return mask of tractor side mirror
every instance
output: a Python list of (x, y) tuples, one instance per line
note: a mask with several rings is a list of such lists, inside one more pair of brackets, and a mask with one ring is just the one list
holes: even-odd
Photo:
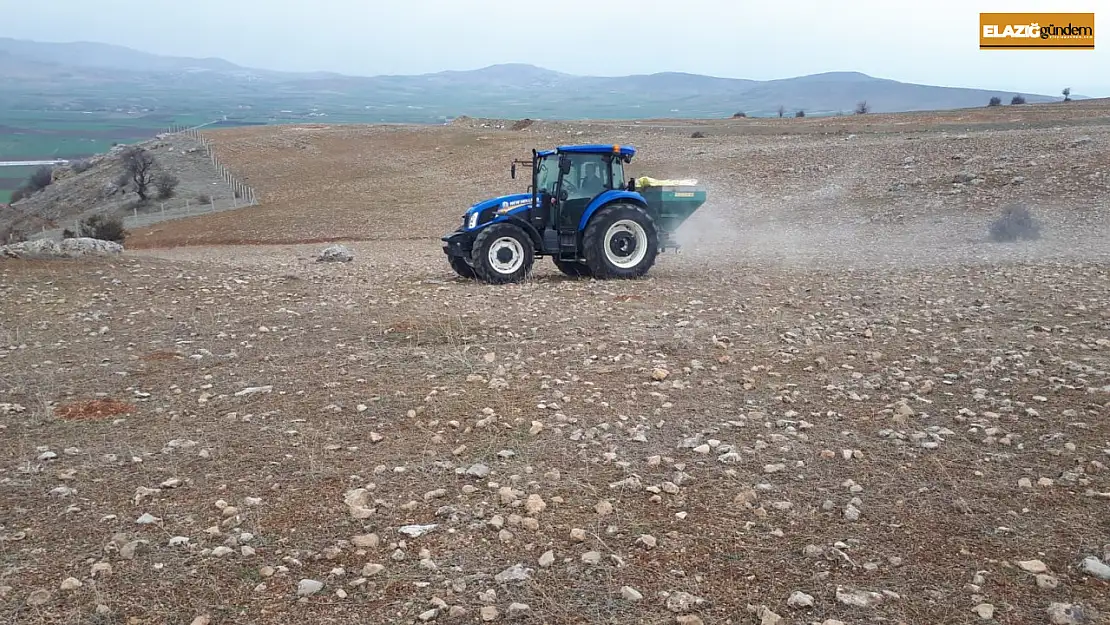
[(570, 158), (564, 155), (560, 158), (559, 165), (559, 170), (562, 175), (570, 174), (571, 170), (571, 163)]
[(515, 180), (516, 176), (516, 163), (511, 164), (511, 178)]

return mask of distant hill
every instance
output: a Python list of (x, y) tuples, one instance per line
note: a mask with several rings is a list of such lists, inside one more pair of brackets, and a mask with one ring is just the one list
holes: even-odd
[[(740, 111), (750, 116), (774, 115), (781, 106), (788, 116), (801, 109), (808, 115), (852, 113), (859, 101), (867, 101), (871, 113), (983, 107), (994, 96), (1009, 104), (1014, 92), (912, 84), (850, 72), (835, 72), (766, 81), (724, 78), (673, 72), (613, 77), (575, 76), (529, 65), (502, 64), (469, 71), (448, 71), (419, 75), (350, 76), (326, 72), (292, 73), (245, 68), (218, 58), (184, 58), (155, 55), (119, 46), (85, 42), (49, 43), (0, 38), (0, 109), (48, 109), (192, 113), (263, 121), (303, 117), (321, 117), (336, 121), (439, 122), (459, 116), (546, 119), (676, 117), (681, 118), (728, 117)], [(1022, 93), (1028, 103), (1059, 101), (1061, 97)]]

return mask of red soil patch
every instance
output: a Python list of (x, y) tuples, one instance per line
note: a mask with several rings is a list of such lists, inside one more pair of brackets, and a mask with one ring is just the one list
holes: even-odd
[(85, 400), (55, 407), (55, 415), (61, 419), (77, 421), (100, 420), (130, 412), (134, 409), (134, 405), (113, 400), (95, 399), (97, 400)]

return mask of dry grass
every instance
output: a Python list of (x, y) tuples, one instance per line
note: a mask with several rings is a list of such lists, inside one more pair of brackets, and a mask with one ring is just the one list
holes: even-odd
[[(161, 224), (149, 243), (203, 245), (129, 252), (120, 259), (1, 263), (0, 405), (23, 405), (0, 413), (0, 619), (4, 623), (189, 623), (204, 614), (214, 623), (412, 623), (439, 604), (466, 609), (465, 617), (438, 612), (434, 622), (478, 622), (481, 606), (530, 605), (526, 623), (675, 623), (665, 593), (687, 592), (705, 601), (682, 611), (710, 623), (759, 623), (748, 606), (766, 606), (790, 623), (979, 623), (974, 606), (991, 603), (996, 624), (1043, 623), (1050, 602), (1077, 603), (1110, 615), (1110, 585), (1075, 568), (1085, 555), (1108, 557), (1110, 414), (1110, 247), (1101, 236), (1105, 126), (1087, 126), (1096, 147), (1068, 148), (1072, 134), (1009, 130), (955, 139), (926, 131), (936, 118), (868, 116), (869, 120), (802, 120), (811, 136), (753, 140), (713, 134), (689, 144), (690, 128), (629, 129), (656, 140), (657, 165), (715, 159), (716, 202), (695, 216), (683, 255), (665, 255), (644, 281), (567, 280), (545, 261), (525, 284), (495, 287), (455, 279), (434, 240), (409, 240), (408, 234), (453, 227), (458, 207), (500, 185), (509, 152), (555, 131), (541, 121), (514, 135), (466, 129), (254, 130), (220, 135), (270, 204), (182, 224)], [(1049, 198), (1048, 177), (1070, 187), (1072, 205), (1040, 203), (1048, 222), (1040, 240), (993, 244), (987, 237), (996, 202)], [(403, 169), (446, 146), (467, 158), (425, 160), (427, 179), (388, 182), (374, 173), (345, 187), (335, 162), (376, 162), (387, 144)], [(315, 263), (316, 245), (221, 247), (221, 240), (318, 239), (354, 233), (377, 239), (352, 244), (353, 263)], [(45, 418), (40, 406), (79, 406), (90, 397), (130, 411), (105, 419)], [(837, 601), (837, 588), (895, 593), (873, 608), (853, 607)], [(858, 144), (820, 134), (845, 123), (874, 130)], [(1043, 560), (1058, 585), (1041, 587), (1017, 562)], [(499, 583), (492, 577), (519, 562), (534, 570), (525, 584)], [(970, 161), (987, 182), (953, 188), (952, 176)], [(884, 191), (902, 176), (926, 181), (901, 195)], [(367, 488), (366, 505), (353, 513), (344, 500), (355, 489)], [(325, 583), (319, 594), (297, 598), (302, 578)], [(794, 590), (814, 596), (812, 609), (786, 605)], [(399, 532), (409, 524), (438, 524), (418, 539)], [(1012, 185), (1001, 164), (1020, 169), (1030, 183)], [(889, 129), (905, 122), (922, 135), (911, 141)], [(456, 186), (454, 161), (476, 176)], [(626, 585), (644, 595), (638, 603), (621, 598)], [(539, 495), (547, 507), (529, 512), (528, 495)], [(479, 462), (491, 471), (484, 478), (465, 474)], [(37, 589), (50, 593), (41, 605), (27, 605)], [(377, 544), (351, 542), (373, 532)]]

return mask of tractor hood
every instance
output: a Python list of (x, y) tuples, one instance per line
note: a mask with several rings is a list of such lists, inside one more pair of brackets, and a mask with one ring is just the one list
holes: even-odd
[(530, 202), (532, 197), (531, 193), (518, 193), (494, 198), (482, 201), (471, 206), (467, 211), (467, 215), (484, 211), (488, 209), (494, 209), (499, 211), (503, 209), (510, 211), (521, 208), (526, 208)]
[(520, 193), (493, 198), (477, 203), (469, 208), (463, 218), (463, 230), (471, 230), (500, 219), (505, 215), (527, 210), (532, 202), (532, 195), (528, 193)]

